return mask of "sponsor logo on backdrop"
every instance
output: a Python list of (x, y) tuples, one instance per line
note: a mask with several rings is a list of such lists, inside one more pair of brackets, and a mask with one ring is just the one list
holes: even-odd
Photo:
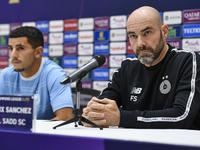
[(78, 20), (76, 19), (73, 19), (69, 20), (65, 20), (64, 23), (64, 31), (74, 31), (78, 30)]
[(95, 29), (105, 29), (109, 28), (109, 17), (96, 17), (95, 20)]
[(10, 24), (0, 24), (0, 35), (9, 35), (10, 33)]
[(64, 23), (63, 20), (53, 20), (55, 21), (50, 21), (49, 24), (49, 31), (52, 32), (62, 32), (63, 30)]
[(79, 56), (78, 59), (78, 67), (80, 67), (89, 62), (92, 58), (92, 56)]
[(170, 45), (179, 49), (181, 49), (181, 39), (176, 39), (172, 40), (166, 40), (166, 42), (170, 44)]
[(8, 44), (8, 36), (0, 36), (0, 46), (7, 46)]
[(0, 47), (0, 57), (8, 57), (8, 52), (9, 54), (8, 48), (9, 47)]
[(77, 44), (65, 44), (64, 47), (64, 55), (77, 55)]
[(107, 67), (109, 67), (109, 56), (108, 55), (104, 55), (106, 59), (105, 63), (102, 65), (102, 68)]
[(95, 89), (101, 91), (102, 91), (107, 87), (108, 81), (93, 81), (93, 89)]
[(127, 42), (127, 53), (129, 54), (133, 54), (133, 50), (131, 46), (130, 42)]
[(110, 28), (125, 28), (126, 26), (126, 19), (127, 21), (126, 15), (122, 15), (120, 16), (111, 16), (110, 19)]
[(63, 67), (66, 68), (77, 68), (77, 63), (78, 65), (77, 61), (77, 57), (75, 56), (67, 56), (63, 57)]
[(93, 55), (93, 44), (78, 44), (78, 54), (81, 55)]
[(126, 33), (126, 29), (113, 29), (115, 30), (110, 30), (110, 41), (125, 41), (127, 36)]
[(125, 54), (126, 52), (126, 42), (111, 42), (110, 45), (110, 54)]
[(83, 43), (86, 42), (93, 42), (94, 36), (94, 32), (92, 31), (79, 31), (78, 34), (78, 42), (82, 43), (81, 42)]
[(42, 56), (44, 56), (42, 57), (48, 56), (49, 50), (49, 46), (48, 45), (44, 45), (43, 50)]
[(164, 24), (169, 24), (167, 25), (172, 24), (181, 24), (182, 22), (182, 12), (180, 11), (167, 11), (169, 12), (164, 12), (163, 15), (163, 20)]
[(85, 88), (92, 89), (92, 81), (83, 81), (82, 83), (82, 87)]
[(180, 38), (181, 36), (181, 26), (179, 25), (175, 25), (177, 26), (169, 26), (168, 29), (168, 38)]
[(82, 81), (88, 81), (92, 80), (92, 71), (88, 73), (82, 78)]
[(23, 21), (22, 26), (29, 26), (36, 27), (36, 22), (24, 22)]
[(62, 66), (62, 57), (50, 57), (50, 60), (54, 61), (56, 63), (60, 66)]
[(69, 75), (77, 69), (75, 68), (66, 68), (68, 69), (64, 69), (67, 75)]
[(96, 80), (108, 80), (109, 78), (109, 70), (107, 68), (103, 69), (99, 68), (101, 69), (97, 69), (93, 70), (93, 79)]
[(112, 67), (117, 67), (117, 68), (121, 66), (121, 62), (127, 57), (124, 55), (110, 55), (109, 60), (109, 66)]
[(48, 38), (49, 34), (47, 33), (43, 33), (44, 44), (46, 45), (50, 42), (48, 42), (49, 40), (49, 36)]
[(194, 10), (184, 10), (183, 13), (183, 23), (193, 23), (200, 22), (200, 9), (196, 9)]
[(49, 56), (52, 57), (63, 56), (63, 45), (49, 45)]
[(63, 33), (49, 33), (49, 44), (62, 44), (63, 42)]
[(186, 50), (193, 51), (200, 51), (200, 38), (195, 38), (191, 39), (183, 39), (182, 42), (182, 48)]
[(36, 22), (36, 28), (38, 28), (42, 33), (46, 33), (49, 32), (49, 22), (47, 21), (42, 21), (40, 22)]
[(74, 31), (75, 32), (65, 32), (64, 35), (64, 43), (77, 43), (78, 41), (78, 32)]
[(183, 25), (183, 37), (200, 37), (200, 24), (193, 24), (191, 25)]
[(97, 30), (99, 31), (95, 31), (95, 39), (94, 37), (95, 41), (96, 42), (105, 42), (109, 40), (109, 30)]
[(81, 30), (93, 30), (94, 28), (94, 18), (80, 18), (78, 21), (78, 26), (79, 24), (78, 29)]
[(15, 29), (22, 26), (22, 23), (11, 23), (10, 26), (10, 32), (11, 32)]
[(2, 58), (0, 60), (0, 68), (3, 68), (8, 67), (9, 63), (8, 65), (8, 59)]
[(109, 53), (109, 44), (107, 43), (97, 43), (95, 44), (94, 45), (94, 53), (95, 55), (100, 54), (108, 55)]
[(109, 71), (109, 80), (112, 80), (113, 74), (117, 69), (118, 68), (110, 68)]

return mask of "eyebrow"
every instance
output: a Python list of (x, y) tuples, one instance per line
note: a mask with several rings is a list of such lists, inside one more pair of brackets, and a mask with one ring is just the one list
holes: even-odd
[[(17, 47), (26, 47), (20, 43), (15, 46)], [(8, 45), (8, 47), (13, 47), (10, 45)]]
[[(151, 27), (147, 26), (147, 27), (143, 29), (140, 31), (141, 33), (147, 30), (153, 29), (153, 27)], [(130, 31), (126, 34), (135, 34), (135, 32)]]

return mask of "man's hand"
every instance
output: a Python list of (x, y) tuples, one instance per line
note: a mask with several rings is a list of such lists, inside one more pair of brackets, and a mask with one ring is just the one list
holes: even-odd
[[(102, 127), (117, 126), (119, 126), (120, 118), (120, 112), (116, 103), (114, 100), (112, 100), (105, 98), (101, 100), (100, 100), (95, 97), (93, 97), (88, 103), (86, 108), (83, 109), (83, 112), (82, 116), (98, 125)], [(83, 122), (83, 125), (87, 127), (91, 127), (93, 126)]]

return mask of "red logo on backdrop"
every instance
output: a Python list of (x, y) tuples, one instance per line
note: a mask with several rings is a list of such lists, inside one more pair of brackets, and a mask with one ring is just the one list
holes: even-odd
[(127, 53), (129, 54), (133, 54), (133, 51), (131, 47), (130, 42), (127, 42)]
[(72, 19), (74, 20), (65, 20), (64, 23), (64, 31), (74, 31), (78, 30), (78, 20), (76, 19)]
[(0, 59), (0, 68), (3, 68), (8, 67), (8, 59)]

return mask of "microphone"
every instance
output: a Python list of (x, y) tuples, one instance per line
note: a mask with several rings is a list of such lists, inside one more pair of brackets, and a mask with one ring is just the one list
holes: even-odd
[(92, 71), (92, 70), (102, 66), (105, 62), (106, 60), (104, 55), (98, 54), (100, 55), (95, 55), (90, 61), (78, 69), (73, 72), (62, 81), (61, 80), (60, 84), (64, 84), (71, 83), (85, 76), (88, 72)]

